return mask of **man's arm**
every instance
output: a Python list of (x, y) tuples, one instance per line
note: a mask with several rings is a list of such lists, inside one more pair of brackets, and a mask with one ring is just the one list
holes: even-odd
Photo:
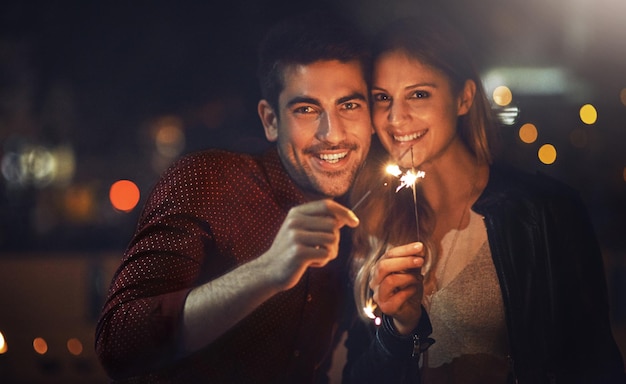
[(257, 258), (220, 277), (193, 289), (187, 297), (184, 307), (182, 330), (182, 355), (192, 353), (210, 344), (264, 302), (276, 294), (295, 286), (308, 267), (322, 267), (335, 258), (338, 252), (340, 228), (346, 225), (353, 227), (358, 226), (358, 219), (350, 210), (331, 200), (320, 200), (292, 208), (283, 223), (270, 249)]

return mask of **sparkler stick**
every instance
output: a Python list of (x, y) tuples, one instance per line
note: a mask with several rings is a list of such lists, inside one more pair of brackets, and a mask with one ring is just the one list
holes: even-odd
[(419, 228), (419, 223), (417, 203), (415, 183), (416, 184), (418, 178), (425, 178), (425, 172), (421, 171), (416, 171), (413, 156), (413, 146), (411, 146), (403, 153), (401, 155), (398, 160), (405, 156), (410, 150), (411, 154), (411, 163), (412, 165), (410, 170), (404, 173), (400, 169), (397, 165), (391, 165), (387, 167), (387, 172), (399, 178), (402, 184), (396, 188), (396, 192), (403, 188), (411, 188), (413, 197), (414, 207), (414, 213), (417, 230), (416, 229), (417, 241), (420, 241)]
[(359, 207), (371, 193), (373, 191), (370, 189), (351, 207), (352, 212), (353, 211)]
[[(419, 225), (418, 212), (416, 196), (415, 180), (413, 181), (412, 190), (414, 206), (414, 213), (416, 225), (416, 235), (417, 241), (420, 241), (420, 234)], [(411, 153), (411, 154), (412, 171), (415, 172), (415, 166), (413, 158), (413, 146), (410, 147)]]

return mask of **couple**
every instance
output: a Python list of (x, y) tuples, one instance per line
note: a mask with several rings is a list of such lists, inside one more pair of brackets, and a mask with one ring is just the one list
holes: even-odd
[[(611, 334), (601, 256), (585, 211), (575, 193), (547, 178), (522, 174), (493, 166), (493, 130), (484, 91), (458, 34), (426, 14), (420, 18), (396, 23), (382, 31), (371, 56), (361, 37), (345, 21), (314, 17), (288, 20), (272, 29), (260, 48), (259, 76), (263, 98), (257, 106), (267, 139), (277, 145), (259, 157), (213, 150), (187, 155), (171, 167), (158, 182), (146, 204), (134, 236), (113, 279), (97, 329), (96, 349), (106, 371), (121, 382), (273, 382), (297, 383), (322, 382), (341, 330), (349, 329), (344, 382), (525, 382), (624, 382), (622, 359)], [(390, 188), (371, 188), (381, 181), (380, 163), (390, 158), (405, 168), (417, 167), (427, 173), (417, 192), (418, 227), (413, 215), (413, 199)], [(369, 320), (354, 320), (368, 298), (373, 298), (383, 322), (378, 327)], [(369, 190), (372, 194), (354, 211), (348, 209)], [(373, 124), (377, 139), (369, 152)]]

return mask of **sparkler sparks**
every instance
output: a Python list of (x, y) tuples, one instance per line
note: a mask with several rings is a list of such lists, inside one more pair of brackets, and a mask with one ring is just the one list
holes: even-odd
[(425, 178), (425, 172), (418, 170), (416, 171), (412, 169), (408, 170), (403, 174), (401, 170), (397, 164), (391, 164), (386, 167), (386, 172), (391, 175), (399, 178), (401, 183), (396, 189), (396, 193), (403, 188), (414, 188), (418, 178)]
[(372, 298), (368, 298), (366, 305), (363, 309), (363, 311), (366, 316), (374, 321), (376, 325), (380, 325), (381, 323), (381, 318), (377, 316), (374, 312), (377, 308), (377, 304), (374, 302)]

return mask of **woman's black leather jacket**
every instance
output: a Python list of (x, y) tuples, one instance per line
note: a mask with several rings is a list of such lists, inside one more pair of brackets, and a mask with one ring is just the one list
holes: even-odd
[[(509, 339), (512, 381), (522, 383), (626, 383), (623, 360), (611, 332), (608, 297), (602, 257), (588, 214), (577, 192), (552, 178), (540, 174), (532, 175), (508, 168), (492, 167), (488, 184), (472, 209), (484, 217), (490, 248), (502, 291)], [(407, 358), (407, 349), (412, 343), (412, 339), (392, 335), (388, 327), (378, 327), (366, 352), (359, 355), (359, 332), (348, 337), (347, 347), (355, 346), (355, 351), (349, 351), (344, 381), (366, 382), (370, 379), (386, 378), (385, 382), (420, 382), (415, 359)], [(428, 336), (429, 324), (416, 330), (422, 340)]]

